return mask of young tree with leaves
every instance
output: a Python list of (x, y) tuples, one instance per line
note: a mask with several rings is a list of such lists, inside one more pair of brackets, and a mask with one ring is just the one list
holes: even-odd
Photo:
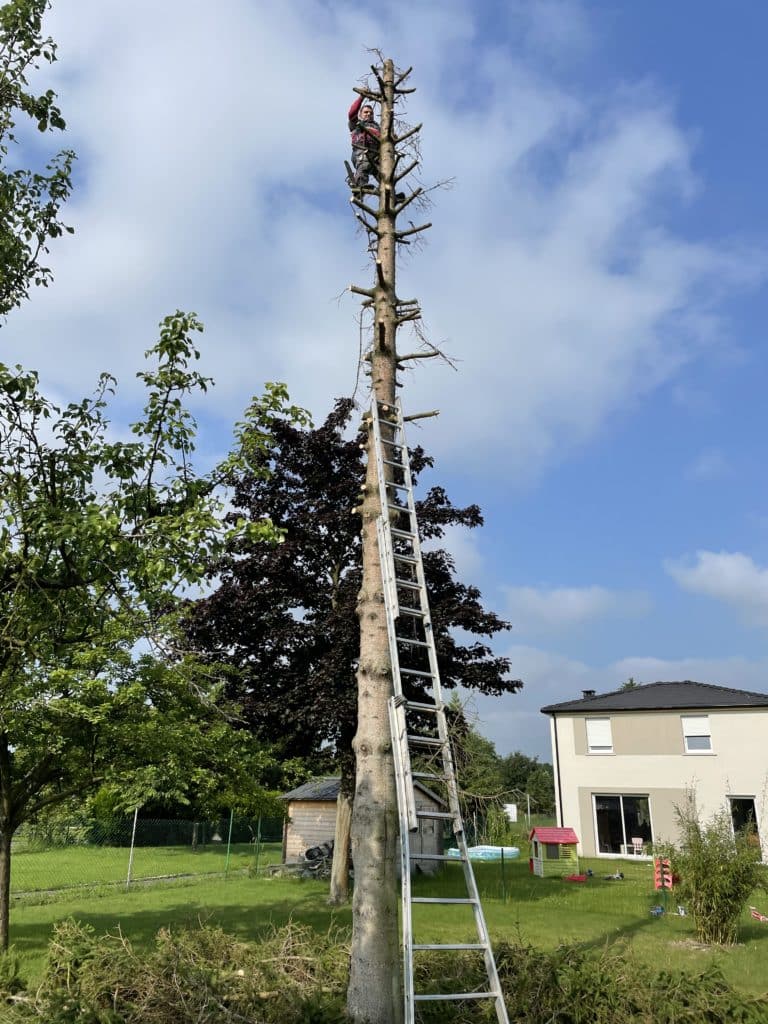
[[(179, 586), (198, 583), (206, 564), (236, 532), (256, 542), (277, 542), (281, 536), (269, 521), (223, 525), (221, 499), (216, 492), (222, 475), (258, 454), (270, 438), (250, 426), (269, 409), (286, 413), (287, 395), (283, 387), (272, 385), (253, 405), (241, 427), (239, 446), (219, 472), (200, 477), (191, 465), (196, 426), (185, 404), (190, 393), (205, 391), (210, 382), (192, 368), (199, 355), (191, 339), (202, 328), (194, 314), (179, 313), (162, 321), (159, 341), (147, 354), (149, 367), (138, 374), (147, 389), (147, 403), (129, 441), (114, 441), (106, 411), (116, 381), (104, 373), (94, 395), (60, 408), (42, 394), (37, 373), (0, 363), (0, 948), (7, 948), (12, 838), (20, 826), (42, 812), (111, 781), (129, 808), (148, 796), (181, 796), (191, 788), (210, 793), (224, 775), (244, 793), (253, 788), (270, 759), (245, 732), (235, 733), (219, 706), (215, 675), (179, 652), (176, 630)], [(17, 120), (23, 114), (42, 132), (65, 127), (52, 92), (29, 92), (28, 75), (40, 62), (56, 60), (55, 43), (41, 34), (47, 0), (13, 0), (0, 6), (0, 317), (19, 304), (36, 284), (48, 285), (51, 272), (39, 262), (51, 241), (63, 232), (58, 210), (70, 191), (71, 152), (56, 156), (44, 172), (8, 169), (9, 147), (17, 142)], [(136, 654), (140, 642), (153, 644), (153, 653)]]
[[(244, 464), (269, 440), (243, 423), (240, 430), (248, 435), (220, 471), (200, 477), (192, 466), (196, 425), (185, 404), (188, 395), (210, 384), (192, 366), (199, 355), (191, 339), (202, 328), (194, 315), (178, 313), (162, 322), (159, 343), (147, 353), (151, 366), (138, 374), (148, 391), (143, 417), (132, 425), (133, 441), (113, 441), (106, 406), (116, 381), (103, 374), (94, 396), (59, 408), (40, 392), (37, 374), (0, 364), (0, 944), (7, 946), (11, 840), (17, 829), (42, 809), (101, 784), (107, 777), (119, 775), (124, 786), (127, 767), (145, 766), (133, 778), (133, 790), (151, 794), (174, 790), (206, 767), (194, 757), (213, 748), (184, 726), (188, 719), (208, 720), (208, 732), (223, 713), (211, 717), (216, 678), (180, 655), (176, 635), (177, 590), (200, 581), (205, 566), (235, 534), (255, 542), (277, 543), (281, 535), (268, 519), (222, 525), (222, 499), (217, 490), (223, 472)], [(254, 407), (286, 410), (285, 389), (272, 385)], [(154, 644), (155, 656), (135, 657), (136, 645), (143, 640)]]
[(56, 44), (42, 33), (43, 16), (49, 5), (48, 0), (11, 0), (0, 7), (0, 319), (22, 302), (33, 285), (48, 285), (52, 273), (42, 262), (51, 240), (72, 229), (62, 223), (59, 213), (71, 190), (71, 174), (74, 155), (69, 149), (54, 155), (42, 169), (14, 168), (8, 158), (12, 147), (17, 147), (29, 121), (39, 133), (64, 130), (65, 123), (51, 90), (38, 94), (29, 90), (28, 77), (42, 62), (50, 64), (56, 60)]

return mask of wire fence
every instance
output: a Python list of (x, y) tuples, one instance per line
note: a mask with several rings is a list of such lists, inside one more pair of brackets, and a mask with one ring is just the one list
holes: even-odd
[(104, 821), (76, 820), (25, 826), (15, 835), (12, 846), (11, 893), (15, 896), (83, 887), (110, 885), (129, 887), (134, 884), (209, 875), (222, 875), (246, 871), (257, 875), (281, 860), (283, 819), (247, 819), (231, 817), (212, 822), (152, 819), (143, 819), (137, 816)]

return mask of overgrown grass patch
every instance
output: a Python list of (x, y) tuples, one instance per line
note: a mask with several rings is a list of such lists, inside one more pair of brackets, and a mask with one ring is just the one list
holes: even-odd
[[(0, 977), (0, 1019), (6, 1024), (41, 1022), (48, 1024), (280, 1024), (343, 1024), (350, 932), (333, 927), (322, 934), (296, 922), (265, 932), (257, 942), (245, 943), (217, 928), (161, 929), (147, 948), (140, 949), (119, 931), (104, 936), (71, 920), (56, 927), (43, 978), (35, 990), (23, 990), (6, 962)], [(609, 1024), (629, 1019), (637, 1024), (764, 1024), (768, 1014), (768, 1001), (737, 992), (713, 965), (696, 974), (644, 963), (622, 946), (596, 951), (564, 946), (544, 951), (524, 944), (497, 943), (497, 964), (510, 1018), (516, 1024)], [(426, 952), (416, 971), (416, 991), (434, 993), (476, 991), (483, 978), (475, 954), (450, 955)], [(496, 1020), (492, 1003), (436, 1002), (419, 1005), (418, 1024), (477, 1024)]]

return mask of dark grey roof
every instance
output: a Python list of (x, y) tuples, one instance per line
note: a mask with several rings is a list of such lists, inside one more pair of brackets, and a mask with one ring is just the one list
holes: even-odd
[(340, 776), (331, 776), (311, 780), (289, 792), (283, 794), (282, 799), (297, 801), (333, 801), (337, 799), (340, 787)]
[[(302, 785), (282, 795), (282, 800), (293, 801), (327, 801), (331, 802), (337, 800), (340, 787), (340, 776), (329, 776), (321, 778), (310, 780)], [(416, 780), (413, 786), (430, 797), (437, 803), (443, 805), (445, 801), (426, 786)]]
[(655, 682), (608, 693), (550, 705), (541, 708), (542, 713), (553, 714), (568, 712), (657, 710), (672, 709), (754, 707), (768, 707), (768, 693), (758, 693), (687, 680), (674, 682)]

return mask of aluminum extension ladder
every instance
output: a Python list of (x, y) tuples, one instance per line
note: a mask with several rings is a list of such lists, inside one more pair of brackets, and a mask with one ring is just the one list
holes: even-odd
[[(404, 982), (405, 1024), (415, 1024), (415, 1004), (423, 1001), (492, 1000), (499, 1024), (508, 1024), (508, 1017), (472, 866), (468, 854), (443, 701), (423, 567), (402, 409), (398, 400), (394, 407), (372, 401), (371, 415), (381, 510), (377, 528), (394, 692), (388, 706), (396, 779), (401, 854), (402, 948)], [(466, 898), (414, 897), (411, 892), (411, 866), (413, 861), (456, 861), (446, 854), (411, 852), (411, 837), (423, 819), (436, 819), (439, 824), (451, 823), (466, 885)], [(432, 994), (414, 992), (414, 953), (423, 950), (452, 951), (473, 950), (482, 955), (487, 980), (478, 991)], [(414, 942), (412, 906), (416, 904), (469, 905), (473, 913), (478, 941), (466, 943), (418, 943)], [(442, 810), (418, 808), (413, 782), (431, 785), (446, 796)], [(403, 692), (403, 682), (427, 689), (427, 696), (419, 700), (409, 700)]]

